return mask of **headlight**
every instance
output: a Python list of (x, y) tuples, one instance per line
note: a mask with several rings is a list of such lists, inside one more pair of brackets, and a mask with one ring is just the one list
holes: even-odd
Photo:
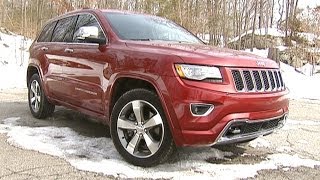
[(207, 79), (210, 80), (215, 80), (215, 82), (222, 82), (222, 76), (220, 71), (219, 68), (210, 66), (195, 65), (179, 64), (175, 64), (175, 68), (178, 74), (181, 78), (191, 79), (192, 80), (199, 80), (199, 81)]

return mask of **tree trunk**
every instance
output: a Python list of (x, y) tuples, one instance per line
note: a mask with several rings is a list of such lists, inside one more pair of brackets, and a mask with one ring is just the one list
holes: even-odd
[(289, 41), (288, 36), (288, 27), (289, 21), (288, 23), (289, 19), (289, 15), (290, 5), (290, 0), (288, 0), (286, 4), (286, 13), (285, 28), (285, 42), (287, 46)]
[(270, 23), (270, 27), (271, 29), (273, 25), (274, 11), (275, 0), (272, 0), (272, 4), (271, 13)]
[(281, 0), (278, 0), (279, 12), (279, 16), (280, 16), (277, 23), (277, 28), (280, 29), (282, 22), (283, 14), (284, 12), (285, 0), (282, 0), (282, 2), (281, 4), (280, 2)]
[(279, 51), (279, 49), (277, 48), (269, 48), (268, 53), (268, 58), (273, 60), (277, 62), (279, 64), (280, 57), (279, 59), (280, 56)]
[(255, 7), (254, 14), (253, 27), (251, 41), (251, 52), (253, 52), (253, 48), (255, 40), (255, 30), (256, 20), (257, 10), (257, 6), (258, 2), (256, 0), (255, 3)]

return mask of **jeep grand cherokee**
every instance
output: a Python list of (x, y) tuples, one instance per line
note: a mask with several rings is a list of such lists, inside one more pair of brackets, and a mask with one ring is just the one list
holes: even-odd
[(27, 82), (29, 93), (29, 104), (32, 115), (37, 118), (45, 118), (53, 113), (56, 105), (61, 105), (101, 119), (102, 123), (109, 126), (115, 147), (125, 160), (135, 165), (142, 166), (150, 166), (158, 164), (167, 160), (173, 152), (176, 146), (192, 146), (234, 143), (248, 141), (271, 133), (282, 125), (288, 112), (288, 91), (283, 80), (278, 64), (271, 60), (237, 51), (208, 46), (187, 30), (173, 22), (163, 18), (149, 15), (111, 10), (101, 10), (85, 9), (68, 13), (49, 21), (45, 26), (30, 48), (30, 60), (27, 73)]

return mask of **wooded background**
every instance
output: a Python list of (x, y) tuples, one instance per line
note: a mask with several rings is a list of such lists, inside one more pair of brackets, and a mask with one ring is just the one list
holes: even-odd
[[(188, 29), (195, 34), (199, 35), (203, 35), (207, 34), (210, 38), (209, 43), (213, 45), (228, 46), (228, 41), (233, 38), (252, 29), (252, 42), (254, 39), (254, 32), (258, 28), (267, 28), (274, 27), (284, 30), (286, 35), (286, 45), (290, 46), (292, 41), (295, 40), (297, 32), (313, 32), (319, 35), (320, 29), (320, 7), (309, 10), (310, 15), (306, 17), (300, 17), (302, 11), (297, 6), (299, 0), (53, 0), (49, 1), (39, 0), (1, 0), (0, 7), (0, 26), (14, 32), (33, 39), (47, 20), (56, 16), (76, 9), (87, 8), (101, 8), (127, 10), (152, 14), (168, 18), (180, 24)], [(240, 43), (232, 48), (236, 49), (240, 49)]]

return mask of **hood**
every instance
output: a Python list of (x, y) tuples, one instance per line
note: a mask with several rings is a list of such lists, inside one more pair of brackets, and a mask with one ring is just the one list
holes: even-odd
[(204, 45), (189, 44), (177, 43), (173, 43), (152, 41), (150, 42), (131, 41), (126, 43), (129, 48), (133, 48), (141, 51), (154, 52), (164, 54), (169, 54), (177, 56), (181, 58), (185, 63), (190, 64), (211, 65), (215, 66), (236, 67), (241, 67), (264, 68), (279, 68), (278, 64), (275, 61), (245, 52), (228, 49), (224, 48), (220, 48)]

